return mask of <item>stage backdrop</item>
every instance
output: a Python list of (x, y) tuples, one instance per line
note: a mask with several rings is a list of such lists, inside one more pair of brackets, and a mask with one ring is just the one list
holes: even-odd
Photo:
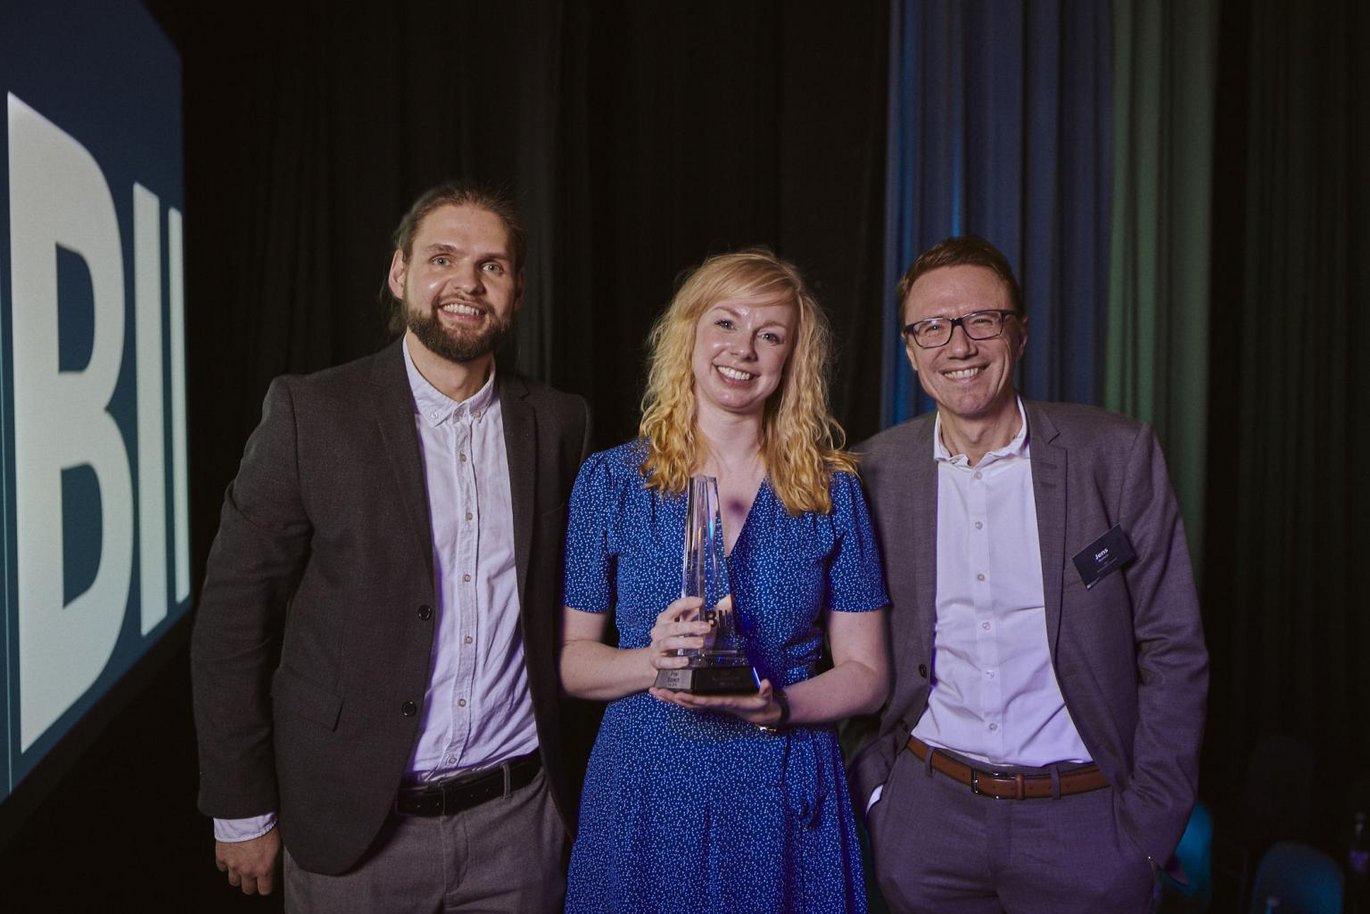
[(0, 5), (0, 84), (7, 118), (0, 138), (0, 310), (0, 435), (4, 439), (0, 484), (0, 550), (3, 554), (0, 705), (6, 726), (0, 733), (0, 802), (9, 797), (189, 607), (190, 593), (183, 350), (181, 76), (179, 54), (137, 0), (57, 0)]

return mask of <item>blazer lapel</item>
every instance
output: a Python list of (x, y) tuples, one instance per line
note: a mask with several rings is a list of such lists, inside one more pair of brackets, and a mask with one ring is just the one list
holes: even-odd
[(534, 522), (537, 445), (536, 415), (534, 410), (526, 401), (527, 388), (521, 379), (512, 373), (499, 375), (499, 392), (509, 471), (518, 587), (521, 604), (525, 603), (524, 596)]
[(924, 608), (928, 610), (919, 621), (923, 645), (934, 644), (936, 622), (937, 568), (938, 463), (934, 457), (933, 436), (935, 425), (934, 417), (930, 416), (918, 427), (913, 443), (911, 459), (911, 497), (912, 541), (915, 545), (916, 605), (921, 612)]
[(375, 413), (386, 455), (415, 539), (415, 545), (423, 556), (431, 578), (433, 574), (433, 558), (432, 531), (420, 445), (415, 424), (415, 406), (401, 347), (404, 343), (402, 338), (379, 353), (374, 362), (371, 381), (374, 391)]
[[(937, 464), (933, 456), (933, 416), (929, 414), (924, 420), (911, 423), (901, 450), (906, 451), (906, 461), (897, 465), (903, 478), (895, 485), (882, 487), (884, 497), (894, 497), (898, 503), (881, 506), (891, 520), (887, 527), (893, 534), (891, 542), (883, 544), (887, 555), (907, 555), (905, 549), (912, 546), (913, 605), (906, 610), (916, 614), (916, 624), (896, 626), (895, 630), (902, 633), (899, 643), (892, 646), (895, 652), (909, 657), (920, 653), (917, 644), (932, 645), (936, 622), (937, 514)], [(897, 567), (886, 566), (891, 577), (902, 574)], [(895, 611), (906, 611), (896, 605)]]
[(1041, 557), (1045, 615), (1048, 643), (1055, 662), (1061, 620), (1066, 521), (1066, 480), (1068, 455), (1065, 449), (1054, 443), (1059, 433), (1047, 415), (1038, 404), (1024, 400), (1028, 424), (1031, 467)]

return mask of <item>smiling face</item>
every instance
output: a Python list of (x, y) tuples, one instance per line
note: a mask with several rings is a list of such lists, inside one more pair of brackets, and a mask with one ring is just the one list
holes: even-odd
[(705, 309), (697, 322), (691, 363), (697, 407), (700, 411), (717, 410), (737, 415), (762, 415), (767, 399), (780, 387), (788, 358), (793, 348), (797, 327), (797, 309), (794, 304), (771, 297), (739, 297), (722, 300)]
[[(1001, 335), (987, 340), (971, 340), (961, 326), (954, 327), (950, 341), (940, 348), (922, 349), (910, 339), (906, 341), (906, 353), (926, 392), (937, 404), (944, 421), (994, 422), (1017, 412), (1012, 376), (1014, 365), (1023, 352), (1027, 339), (1027, 316), (1017, 315), (1005, 319)], [(991, 269), (971, 264), (935, 268), (916, 279), (903, 302), (904, 325), (936, 317), (955, 319), (975, 311), (996, 309), (1015, 310), (1008, 287)]]
[(484, 208), (468, 205), (442, 205), (425, 216), (415, 231), (408, 259), (400, 249), (395, 252), (387, 281), (392, 294), (403, 302), (407, 331), (426, 349), (440, 358), (463, 364), (489, 357), (507, 333), (522, 298), (522, 278), (516, 269), (506, 226), (500, 217)]

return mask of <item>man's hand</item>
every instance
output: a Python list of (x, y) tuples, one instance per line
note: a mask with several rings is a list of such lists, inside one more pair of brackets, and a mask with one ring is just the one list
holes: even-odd
[(215, 846), (216, 865), (221, 872), (227, 872), (229, 884), (240, 888), (245, 895), (258, 894), (266, 895), (271, 893), (281, 847), (278, 828), (274, 828), (257, 838), (246, 841), (229, 843), (216, 841)]

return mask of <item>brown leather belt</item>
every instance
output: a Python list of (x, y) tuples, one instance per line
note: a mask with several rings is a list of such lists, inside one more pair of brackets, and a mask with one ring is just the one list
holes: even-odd
[(975, 768), (959, 761), (911, 736), (906, 747), (919, 761), (926, 762), (931, 752), (931, 769), (970, 787), (974, 794), (996, 798), (1023, 800), (1084, 793), (1109, 786), (1108, 781), (1095, 764), (1089, 764), (1059, 772), (1055, 779), (1059, 784), (1059, 793), (1053, 791), (1053, 774), (1024, 774), (989, 771)]
[(528, 785), (541, 767), (540, 753), (536, 750), (488, 770), (474, 774), (454, 777), (430, 784), (400, 787), (393, 806), (398, 814), (412, 816), (434, 816), (451, 815), (474, 807)]

